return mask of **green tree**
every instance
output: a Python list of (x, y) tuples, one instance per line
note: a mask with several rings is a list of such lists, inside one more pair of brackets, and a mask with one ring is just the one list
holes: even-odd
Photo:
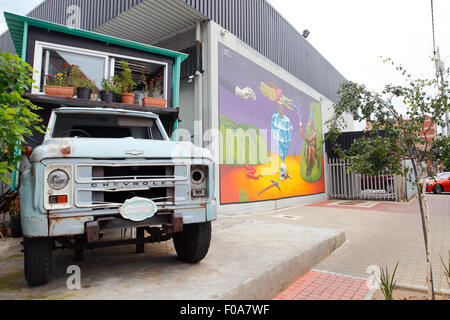
[[(425, 192), (424, 179), (426, 175), (426, 162), (432, 158), (432, 149), (428, 140), (420, 137), (421, 133), (426, 137), (431, 135), (431, 127), (426, 127), (427, 117), (431, 117), (432, 122), (443, 127), (445, 123), (445, 114), (449, 109), (449, 90), (447, 81), (439, 82), (438, 77), (434, 79), (414, 79), (402, 66), (395, 63), (390, 59), (385, 59), (384, 63), (391, 63), (405, 79), (405, 84), (401, 85), (387, 84), (381, 93), (369, 91), (366, 86), (349, 81), (342, 83), (338, 93), (341, 99), (335, 106), (334, 116), (327, 123), (330, 130), (330, 139), (335, 142), (339, 134), (346, 126), (344, 115), (350, 113), (356, 121), (369, 121), (372, 127), (372, 132), (384, 132), (384, 134), (375, 134), (367, 135), (355, 141), (349, 150), (344, 151), (338, 145), (335, 151), (344, 160), (350, 161), (350, 169), (360, 174), (375, 175), (380, 171), (386, 170), (393, 174), (404, 176), (414, 183), (417, 188), (426, 255), (427, 267), (427, 281), (429, 299), (434, 299), (433, 279), (431, 265), (431, 255), (429, 243), (429, 232), (430, 228), (428, 207)], [(412, 169), (404, 165), (405, 160), (411, 161)], [(405, 107), (406, 112), (399, 112), (399, 106)]]
[(17, 55), (13, 55), (7, 52), (0, 54), (0, 180), (6, 183), (10, 184), (11, 180), (5, 175), (16, 170), (16, 166), (21, 159), (21, 151), (25, 151), (22, 145), (26, 136), (31, 136), (33, 129), (44, 132), (42, 126), (39, 125), (42, 121), (38, 115), (33, 112), (39, 108), (22, 97), (26, 90), (30, 89), (33, 83), (32, 76), (33, 69)]
[(443, 165), (446, 169), (446, 171), (450, 171), (450, 137), (447, 136), (443, 134), (441, 134), (433, 141), (431, 149), (432, 151), (432, 160), (436, 161), (440, 160)]

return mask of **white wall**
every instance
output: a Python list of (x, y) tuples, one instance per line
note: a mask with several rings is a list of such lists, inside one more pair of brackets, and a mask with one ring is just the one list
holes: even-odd
[[(188, 131), (193, 134), (194, 130), (195, 110), (194, 81), (189, 82), (185, 79), (182, 79), (180, 83), (180, 110), (179, 117), (181, 121), (179, 124), (179, 129), (184, 129)], [(189, 140), (193, 142), (193, 139)]]
[[(218, 51), (218, 43), (220, 42), (244, 56), (282, 79), (288, 83), (321, 103), (322, 107), (323, 124), (333, 115), (333, 102), (328, 99), (250, 47), (235, 36), (227, 31), (224, 33), (222, 27), (213, 22), (208, 22), (206, 26), (203, 28), (202, 37), (205, 47), (204, 60), (205, 69), (204, 94), (204, 130), (212, 129), (219, 130), (218, 72), (219, 68), (218, 63), (219, 52)], [(212, 144), (204, 143), (213, 153), (216, 159), (215, 182), (215, 186), (217, 201), (219, 208), (219, 213), (224, 214), (246, 214), (257, 212), (280, 209), (301, 204), (314, 202), (327, 199), (327, 193), (317, 195), (292, 198), (287, 199), (243, 204), (220, 205), (219, 189), (220, 191), (219, 170), (220, 163), (219, 158), (219, 137), (215, 136)], [(353, 131), (353, 119), (348, 116), (349, 131)], [(324, 134), (328, 131), (324, 126)], [(327, 187), (327, 180), (325, 184)]]

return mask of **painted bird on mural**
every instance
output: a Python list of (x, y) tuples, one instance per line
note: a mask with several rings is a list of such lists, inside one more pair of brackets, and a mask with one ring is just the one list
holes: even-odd
[(260, 86), (260, 90), (264, 96), (265, 96), (270, 100), (276, 102), (278, 106), (278, 113), (274, 113), (271, 120), (272, 128), (272, 135), (277, 145), (280, 157), (282, 161), (279, 172), (281, 181), (286, 180), (289, 176), (285, 162), (292, 138), (293, 127), (289, 118), (285, 114), (285, 107), (293, 111), (297, 109), (292, 100), (284, 96), (282, 90), (277, 85), (272, 82), (264, 83), (263, 81)]

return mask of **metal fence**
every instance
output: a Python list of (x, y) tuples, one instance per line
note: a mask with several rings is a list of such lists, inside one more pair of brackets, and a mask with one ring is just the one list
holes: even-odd
[(399, 202), (406, 200), (405, 183), (405, 178), (394, 175), (391, 175), (385, 172), (380, 172), (375, 176), (371, 176), (359, 175), (352, 171), (347, 172), (351, 163), (337, 159), (329, 158), (327, 164), (328, 188), (328, 194), (330, 199), (363, 200), (372, 200), (395, 201)]

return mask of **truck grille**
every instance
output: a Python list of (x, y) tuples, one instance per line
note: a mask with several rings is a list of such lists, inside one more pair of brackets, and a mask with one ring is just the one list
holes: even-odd
[(146, 165), (138, 164), (134, 165), (126, 164), (101, 164), (97, 165), (78, 165), (76, 171), (76, 178), (78, 183), (95, 183), (118, 182), (150, 181), (148, 182), (159, 181), (183, 181), (187, 180), (187, 166), (185, 165), (162, 164), (156, 165)]
[(114, 208), (119, 207), (127, 200), (136, 197), (140, 197), (153, 200), (159, 206), (174, 205), (175, 183), (188, 180), (188, 170), (187, 165), (179, 165), (171, 163), (172, 164), (100, 164), (78, 165), (76, 168), (76, 178), (75, 203), (77, 207), (86, 208)]

